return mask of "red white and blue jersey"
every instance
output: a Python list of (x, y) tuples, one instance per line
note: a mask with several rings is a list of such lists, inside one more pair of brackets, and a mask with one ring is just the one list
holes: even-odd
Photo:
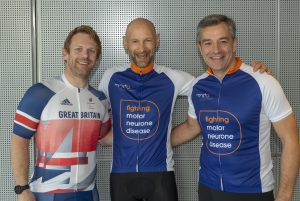
[(191, 89), (189, 97), (189, 116), (198, 120), (202, 129), (203, 143), (201, 148), (200, 163), (199, 182), (211, 188), (227, 192), (252, 193), (258, 193), (272, 191), (274, 181), (272, 171), (273, 168), (270, 149), (270, 134), (271, 122), (276, 122), (283, 119), (293, 112), (281, 87), (276, 79), (269, 75), (253, 72), (253, 68), (243, 63), (237, 57), (237, 65), (235, 69), (231, 69), (221, 81), (214, 76), (210, 67), (207, 72), (196, 78)]
[(173, 108), (178, 95), (186, 95), (194, 77), (187, 73), (162, 66), (156, 65), (147, 70), (128, 64), (126, 65), (108, 69), (105, 73), (99, 86), (100, 90), (104, 92), (111, 104), (113, 124), (113, 153), (112, 172), (117, 173), (142, 172), (152, 172), (173, 171), (174, 162), (172, 157), (173, 153), (170, 140), (170, 134)]
[(64, 193), (90, 191), (95, 188), (96, 165), (96, 147), (100, 132), (101, 125), (106, 124), (109, 126), (110, 122), (107, 107), (103, 106), (106, 99), (105, 95), (88, 85), (86, 87), (79, 89), (70, 84), (64, 75), (60, 77), (54, 78), (34, 85), (26, 92), (19, 105), (16, 113), (13, 128), (14, 133), (24, 138), (29, 139), (33, 136), (35, 137), (36, 153), (35, 167), (30, 186), (31, 190), (36, 193)]

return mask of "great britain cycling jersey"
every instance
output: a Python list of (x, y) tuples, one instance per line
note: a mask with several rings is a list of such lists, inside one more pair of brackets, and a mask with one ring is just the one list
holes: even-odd
[(178, 95), (187, 95), (189, 87), (194, 77), (187, 73), (162, 66), (154, 64), (154, 67), (140, 68), (133, 65), (127, 64), (126, 65), (108, 69), (105, 73), (100, 84), (100, 90), (104, 92), (111, 104), (113, 124), (113, 153), (112, 172), (117, 173), (140, 172), (150, 172), (173, 171), (174, 162), (172, 158), (173, 154), (170, 139), (171, 124), (173, 108), (176, 99)]
[(36, 144), (36, 158), (34, 171), (30, 185), (32, 192), (39, 193), (64, 193), (92, 191), (95, 187), (96, 165), (96, 148), (99, 137), (101, 125), (106, 124), (108, 127), (110, 123), (107, 107), (104, 106), (104, 102), (107, 101), (105, 95), (88, 85), (80, 90), (69, 83), (64, 75), (60, 77), (54, 78), (34, 85), (26, 92), (17, 109), (13, 129), (14, 133), (24, 138), (29, 139), (34, 135)]
[(270, 149), (270, 134), (271, 122), (276, 122), (286, 117), (293, 112), (279, 83), (270, 75), (253, 72), (252, 68), (244, 63), (237, 57), (237, 66), (226, 74), (222, 81), (218, 80), (212, 73), (210, 67), (207, 72), (194, 80), (189, 97), (189, 115), (199, 121), (202, 131), (203, 138), (200, 157), (200, 163), (199, 182), (204, 185), (214, 189), (228, 192), (251, 193), (258, 193), (271, 191), (273, 187), (272, 163)]

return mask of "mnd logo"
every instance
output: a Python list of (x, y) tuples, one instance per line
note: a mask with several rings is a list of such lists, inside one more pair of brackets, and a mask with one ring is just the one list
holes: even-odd
[(231, 113), (226, 111), (220, 110), (201, 110), (199, 113), (199, 118), (203, 131), (203, 144), (205, 144), (207, 149), (213, 154), (220, 155), (226, 155), (231, 154), (238, 150), (242, 141), (242, 132), (240, 123), (238, 119)]
[(131, 89), (130, 85), (126, 84), (119, 83), (115, 83), (114, 86), (118, 88), (120, 88), (126, 90), (130, 90)]
[(214, 99), (209, 95), (211, 94), (205, 93), (198, 93), (194, 95), (196, 96), (196, 97), (200, 99), (200, 101), (206, 101)]
[(145, 100), (140, 101), (130, 100), (121, 100), (120, 111), (121, 111), (120, 118), (120, 124), (122, 133), (128, 138), (134, 140), (145, 140), (150, 138), (154, 136), (158, 130), (159, 124), (160, 114), (159, 110), (157, 106), (154, 102)]

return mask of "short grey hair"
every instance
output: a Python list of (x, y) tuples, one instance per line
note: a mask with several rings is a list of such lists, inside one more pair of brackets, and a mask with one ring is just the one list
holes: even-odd
[(236, 25), (234, 21), (230, 18), (224, 15), (217, 14), (213, 14), (205, 17), (199, 22), (197, 29), (197, 42), (198, 44), (201, 40), (201, 34), (203, 29), (207, 27), (217, 25), (221, 23), (226, 23), (229, 28), (230, 31), (233, 39), (237, 38), (236, 37)]

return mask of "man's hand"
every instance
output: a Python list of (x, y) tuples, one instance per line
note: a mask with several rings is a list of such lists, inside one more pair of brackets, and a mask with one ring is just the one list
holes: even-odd
[(271, 75), (272, 73), (272, 72), (271, 68), (268, 68), (263, 62), (259, 61), (251, 61), (250, 64), (253, 68), (254, 73), (255, 72), (259, 70), (260, 73), (264, 73), (265, 72)]

